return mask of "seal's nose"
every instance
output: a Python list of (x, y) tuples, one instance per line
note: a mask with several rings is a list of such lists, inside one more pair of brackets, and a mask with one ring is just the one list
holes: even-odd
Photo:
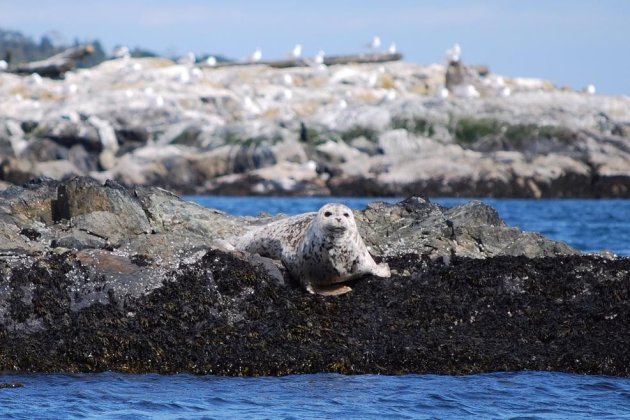
[(340, 217), (336, 217), (337, 222), (341, 222), (342, 219)]

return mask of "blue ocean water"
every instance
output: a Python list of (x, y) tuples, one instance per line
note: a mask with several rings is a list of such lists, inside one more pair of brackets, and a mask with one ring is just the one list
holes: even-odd
[(110, 373), (73, 375), (38, 375), (4, 376), (1, 381), (20, 381), (25, 387), (14, 389), (0, 389), (0, 413), (3, 418), (47, 419), (70, 418), (136, 419), (141, 418), (388, 418), (396, 419), (407, 418), (584, 418), (613, 419), (630, 418), (630, 379), (550, 373), (525, 372), (459, 376), (413, 375), (397, 376), (345, 376), (334, 374), (300, 375), (275, 378), (233, 378), (181, 375), (170, 376), (150, 375), (127, 375)]
[[(414, 375), (394, 376), (344, 376), (333, 374), (301, 375), (276, 378), (233, 378), (181, 375), (129, 375), (114, 373), (69, 375), (47, 374), (17, 375), (0, 375), (0, 383), (20, 382), (23, 388), (0, 389), (0, 419), (9, 418), (31, 419), (84, 418), (134, 419), (141, 418), (446, 418), (630, 418), (630, 379), (545, 372), (521, 372), (460, 376)], [(496, 208), (507, 224), (563, 241), (583, 251), (609, 250), (621, 255), (630, 255), (630, 200), (509, 200), (489, 199), (484, 201)], [(187, 197), (205, 206), (217, 208), (236, 215), (254, 215), (260, 212), (293, 214), (315, 210), (328, 201), (342, 202), (354, 208), (361, 208), (374, 199), (340, 198)], [(451, 206), (468, 201), (461, 199), (437, 199), (438, 204)]]
[[(496, 209), (508, 225), (527, 231), (538, 232), (550, 238), (563, 241), (580, 250), (587, 252), (611, 251), (619, 255), (630, 256), (630, 200), (613, 200), (552, 199), (540, 200), (514, 199), (480, 199)], [(284, 213), (289, 215), (316, 210), (327, 202), (340, 202), (356, 209), (362, 209), (371, 201), (383, 201), (394, 203), (401, 200), (394, 198), (377, 199), (371, 198), (312, 197), (305, 198), (197, 196), (187, 198), (204, 206), (216, 208), (235, 215), (255, 215), (263, 211), (271, 214)], [(436, 203), (449, 207), (470, 201), (470, 199), (431, 199)]]

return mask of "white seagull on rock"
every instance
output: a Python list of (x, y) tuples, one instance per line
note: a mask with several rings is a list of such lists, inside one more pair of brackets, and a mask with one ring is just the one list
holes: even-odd
[(187, 54), (182, 57), (179, 58), (178, 62), (179, 64), (190, 65), (194, 65), (196, 61), (196, 57), (194, 53), (192, 52), (188, 52)]
[(323, 65), (324, 63), (325, 52), (323, 50), (319, 50), (319, 51), (315, 57), (314, 60), (317, 65)]
[(262, 58), (262, 52), (260, 48), (258, 48), (250, 55), (249, 60), (250, 62), (255, 63), (259, 62)]
[(120, 46), (116, 48), (115, 48), (111, 55), (115, 58), (122, 58), (126, 59), (130, 57), (131, 56), (129, 48), (125, 46)]
[(584, 92), (590, 95), (594, 95), (596, 93), (596, 89), (594, 85), (593, 84), (588, 84), (584, 90)]
[(370, 49), (375, 51), (379, 49), (381, 45), (381, 40), (379, 36), (374, 36), (370, 44), (368, 44), (368, 45)]
[(209, 56), (205, 61), (208, 66), (212, 67), (216, 66), (217, 62), (217, 59), (213, 56)]
[(447, 50), (446, 53), (446, 57), (449, 63), (450, 62), (458, 62), (460, 61), (461, 49), (460, 45), (457, 43), (455, 43), (452, 48)]
[(388, 49), (388, 53), (391, 54), (396, 54), (397, 50), (396, 44), (395, 43), (391, 43)]
[(302, 44), (296, 44), (290, 54), (291, 57), (295, 59), (297, 59), (301, 57), (302, 53)]

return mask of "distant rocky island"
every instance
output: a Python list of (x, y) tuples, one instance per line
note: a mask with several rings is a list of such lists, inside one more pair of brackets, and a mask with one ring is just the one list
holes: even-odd
[(425, 65), (397, 62), (327, 65), (307, 60), (295, 67), (277, 68), (262, 64), (225, 66), (203, 61), (176, 62), (159, 57), (135, 58), (126, 55), (86, 69), (70, 70), (57, 80), (34, 74), (0, 73), (0, 188), (22, 184), (41, 175), (63, 180), (79, 175), (103, 181), (111, 179), (123, 185), (160, 186), (183, 194), (410, 196), (414, 195), (496, 197), (630, 197), (630, 97), (604, 96), (555, 86), (552, 82), (530, 78), (508, 78), (492, 73), (486, 66), (468, 66), (458, 60), (445, 64)]

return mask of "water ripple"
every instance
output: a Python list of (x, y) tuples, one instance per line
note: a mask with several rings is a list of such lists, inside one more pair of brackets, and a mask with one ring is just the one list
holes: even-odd
[(333, 374), (301, 375), (276, 378), (223, 378), (208, 376), (174, 375), (128, 375), (111, 373), (76, 375), (5, 375), (0, 378), (1, 382), (22, 382), (24, 388), (0, 390), (0, 413), (2, 418), (156, 418), (221, 417), (276, 418), (433, 418), (458, 417), (507, 418), (592, 417), (603, 418), (630, 418), (630, 379), (556, 373), (524, 372), (460, 376), (414, 375), (396, 376), (344, 376)]
[[(539, 200), (521, 199), (480, 199), (498, 210), (499, 214), (509, 226), (517, 227), (525, 231), (538, 232), (550, 238), (563, 241), (576, 248), (588, 252), (607, 250), (623, 255), (630, 255), (630, 242), (626, 240), (630, 234), (630, 199), (604, 199), (600, 200), (578, 199), (543, 199)], [(369, 203), (375, 201), (383, 201), (394, 203), (400, 200), (396, 198), (317, 197), (233, 197), (211, 196), (191, 196), (186, 198), (201, 205), (216, 208), (235, 215), (256, 215), (263, 211), (272, 214), (282, 213), (294, 214), (318, 210), (326, 202), (340, 202), (352, 208), (363, 209)], [(446, 207), (468, 203), (470, 199), (459, 198), (431, 200)]]

